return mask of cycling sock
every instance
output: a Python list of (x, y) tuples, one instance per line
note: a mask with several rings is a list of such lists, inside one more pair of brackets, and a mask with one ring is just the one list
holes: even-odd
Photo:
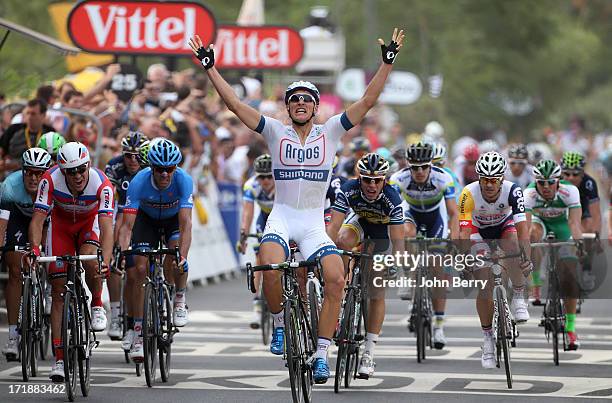
[(133, 330), (134, 328), (134, 318), (131, 316), (127, 316), (127, 324), (128, 330)]
[(514, 298), (517, 298), (524, 299), (524, 293), (525, 287), (523, 286), (519, 287), (513, 287), (513, 290)]
[(185, 298), (186, 288), (177, 288), (175, 293), (174, 304), (175, 306), (179, 304), (185, 304)]
[(434, 313), (435, 317), (434, 328), (441, 328), (443, 327), (444, 317), (445, 314), (444, 311), (440, 311), (440, 312), (437, 311)]
[(93, 293), (92, 294), (92, 300), (91, 304), (92, 308), (95, 307), (101, 307), (103, 306), (102, 299), (102, 291), (100, 290), (99, 292)]
[(111, 320), (115, 320), (119, 318), (120, 314), (121, 306), (121, 302), (110, 302), (111, 314)]
[(64, 351), (63, 348), (60, 348), (62, 345), (61, 337), (57, 339), (53, 339), (52, 342), (54, 349), (56, 361), (63, 360), (64, 358), (64, 354), (63, 356)]
[(143, 319), (141, 318), (134, 318), (134, 330), (137, 336), (142, 336), (142, 325)]
[(331, 343), (331, 340), (323, 337), (318, 337), (318, 341), (317, 350), (315, 354), (315, 358), (321, 358), (327, 361), (327, 355), (328, 349)]
[(18, 337), (19, 335), (19, 333), (17, 329), (17, 325), (9, 325), (9, 338), (14, 339)]
[(493, 336), (493, 330), (492, 326), (482, 326), (482, 330), (484, 337), (488, 338), (492, 338)]
[(574, 313), (567, 313), (566, 315), (566, 319), (565, 330), (568, 332), (575, 332), (575, 324), (576, 314)]
[(284, 328), (284, 312), (282, 309), (280, 312), (276, 313), (271, 313), (271, 314), (273, 318), (274, 328)]
[(542, 280), (540, 274), (540, 269), (536, 270), (531, 273), (532, 277), (532, 285), (535, 287), (540, 287), (542, 284)]
[(366, 336), (365, 347), (364, 351), (369, 352), (373, 357), (373, 352), (376, 344), (378, 340), (379, 335), (374, 333), (367, 333)]

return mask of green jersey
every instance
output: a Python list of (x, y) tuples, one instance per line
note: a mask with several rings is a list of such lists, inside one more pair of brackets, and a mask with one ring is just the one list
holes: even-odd
[(557, 239), (562, 240), (568, 240), (571, 236), (568, 219), (569, 209), (581, 207), (580, 200), (580, 195), (577, 187), (566, 181), (560, 181), (557, 192), (553, 200), (545, 200), (537, 191), (535, 183), (531, 183), (524, 192), (524, 196), (526, 211), (532, 214), (534, 222), (542, 223), (547, 232), (551, 231), (555, 233)]

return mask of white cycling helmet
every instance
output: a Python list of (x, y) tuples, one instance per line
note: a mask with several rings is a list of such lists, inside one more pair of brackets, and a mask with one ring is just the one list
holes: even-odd
[(62, 146), (59, 151), (57, 157), (57, 161), (60, 168), (63, 169), (75, 168), (84, 164), (90, 162), (90, 158), (89, 153), (87, 148), (84, 144), (77, 142), (69, 142)]
[(22, 154), (22, 168), (48, 169), (51, 164), (51, 155), (47, 151), (42, 148), (36, 147), (28, 149)]
[(429, 138), (436, 139), (440, 138), (444, 136), (444, 129), (442, 125), (438, 122), (436, 121), (430, 121), (425, 127), (424, 132), (423, 134)]
[(446, 161), (447, 155), (447, 151), (446, 146), (442, 143), (433, 143), (433, 154), (432, 161), (435, 165), (435, 163), (440, 163), (444, 164)]
[(310, 82), (306, 81), (297, 81), (290, 84), (287, 88), (285, 94), (285, 99), (284, 97), (285, 104), (287, 104), (290, 96), (296, 91), (300, 89), (306, 90), (308, 92), (315, 98), (316, 104), (319, 104), (320, 95), (319, 91), (315, 85)]
[(483, 154), (479, 157), (476, 163), (475, 169), (477, 174), (482, 177), (503, 177), (507, 167), (507, 163), (504, 157), (498, 152), (494, 151), (490, 151)]

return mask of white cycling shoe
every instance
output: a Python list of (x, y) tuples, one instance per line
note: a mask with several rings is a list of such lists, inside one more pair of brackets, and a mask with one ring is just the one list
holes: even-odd
[(186, 305), (184, 304), (179, 304), (174, 307), (173, 318), (174, 326), (178, 327), (182, 327), (186, 325), (189, 321), (188, 316), (188, 309)]
[(92, 330), (96, 332), (105, 331), (107, 324), (106, 312), (103, 307), (92, 307), (92, 313), (91, 322)]
[(368, 379), (374, 375), (375, 367), (376, 365), (370, 353), (366, 351), (363, 355), (360, 361), (360, 365), (358, 371), (358, 378), (363, 379)]
[(135, 331), (133, 329), (129, 329), (126, 333), (122, 340), (122, 349), (126, 351), (130, 351), (133, 345), (136, 335)]
[(481, 366), (486, 369), (491, 369), (496, 367), (495, 350), (495, 341), (493, 337), (485, 337), (483, 343), (482, 348)]
[(442, 327), (435, 327), (433, 330), (433, 337), (434, 347), (437, 349), (443, 349), (447, 342)]
[(516, 298), (516, 297), (512, 299), (511, 307), (513, 314), (516, 323), (523, 323), (529, 320), (530, 316), (528, 310), (528, 304), (524, 298)]
[(115, 320), (111, 320), (111, 323), (107, 334), (111, 340), (120, 340), (122, 336), (122, 328), (121, 323), (119, 319), (113, 319)]
[(57, 360), (53, 366), (52, 367), (49, 375), (49, 379), (54, 383), (63, 383), (64, 381), (64, 364), (63, 360)]
[(136, 337), (131, 350), (129, 354), (130, 355), (130, 359), (135, 363), (142, 363), (144, 360), (144, 356), (143, 341), (142, 337)]
[(7, 361), (15, 361), (19, 360), (19, 342), (20, 340), (18, 336), (14, 338), (9, 337), (5, 347), (2, 352), (6, 357)]

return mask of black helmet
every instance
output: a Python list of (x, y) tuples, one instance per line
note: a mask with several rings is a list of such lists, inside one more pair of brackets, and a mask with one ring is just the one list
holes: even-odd
[(379, 155), (375, 153), (368, 153), (359, 160), (358, 165), (358, 169), (361, 175), (372, 176), (385, 176), (389, 169), (390, 164), (386, 159)]
[(149, 142), (149, 139), (142, 133), (138, 131), (131, 131), (122, 139), (121, 143), (123, 152), (139, 153), (141, 148), (144, 145)]
[(254, 160), (254, 169), (257, 175), (266, 175), (271, 174), (272, 170), (272, 160), (270, 154), (263, 154), (259, 156)]
[(431, 143), (417, 142), (419, 143), (410, 144), (406, 151), (406, 157), (409, 164), (424, 164), (431, 163), (433, 158), (433, 147)]

